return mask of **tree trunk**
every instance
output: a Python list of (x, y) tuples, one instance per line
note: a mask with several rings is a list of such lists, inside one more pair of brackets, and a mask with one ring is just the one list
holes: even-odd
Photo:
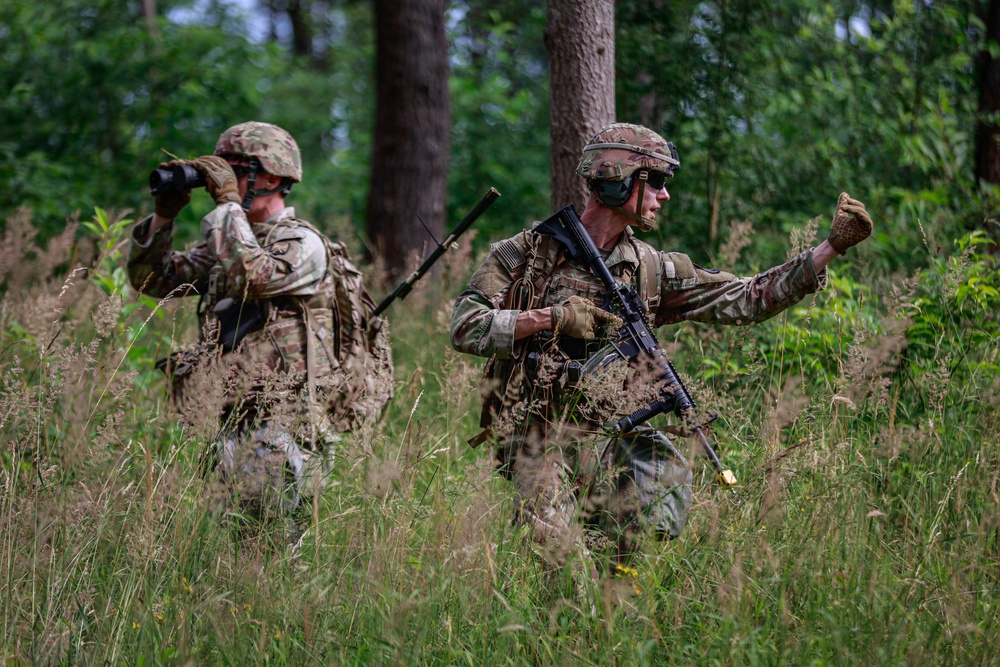
[(290, 0), (286, 5), (286, 10), (292, 29), (292, 51), (295, 55), (313, 57), (313, 43), (312, 24), (310, 14), (310, 3), (306, 0)]
[(1000, 124), (996, 120), (996, 116), (1000, 111), (1000, 60), (989, 52), (989, 43), (1000, 44), (1000, 0), (989, 0), (984, 21), (986, 28), (986, 43), (979, 55), (979, 110), (982, 117), (977, 127), (976, 146), (976, 177), (992, 184), (1000, 184)]
[(581, 212), (588, 196), (585, 183), (575, 172), (584, 145), (603, 126), (615, 121), (614, 3), (610, 0), (548, 0), (545, 40), (550, 62), (550, 134), (551, 202), (553, 212), (571, 202)]
[(157, 13), (155, 0), (142, 0), (142, 9), (144, 17), (146, 21), (148, 34), (155, 42), (159, 42), (160, 37), (157, 25)]
[(323, 71), (327, 65), (327, 55), (323, 46), (317, 42), (314, 21), (314, 10), (321, 12), (326, 11), (326, 5), (312, 0), (264, 0), (263, 5), (267, 9), (270, 27), (269, 32), (271, 41), (278, 41), (277, 18), (282, 17), (287, 18), (291, 31), (289, 45), (292, 53), (296, 56), (308, 58), (314, 70)]
[(377, 98), (370, 188), (367, 209), (368, 234), (386, 270), (386, 279), (391, 285), (433, 243), (424, 225), (440, 240), (444, 226), (450, 131), (449, 71), (444, 18), (447, 0), (375, 0)]

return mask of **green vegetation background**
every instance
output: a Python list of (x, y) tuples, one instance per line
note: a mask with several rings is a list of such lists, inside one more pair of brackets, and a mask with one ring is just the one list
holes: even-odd
[[(524, 533), (510, 525), (511, 488), (492, 473), (488, 451), (463, 444), (476, 430), (479, 362), (448, 350), (449, 305), (491, 240), (514, 233), (549, 210), (544, 10), (524, 2), (454, 3), (450, 12), (454, 141), (448, 211), (456, 219), (492, 185), (504, 196), (476, 225), (476, 236), (446, 258), (441, 280), (423, 286), (391, 311), (398, 392), (382, 424), (343, 443), (332, 487), (314, 509), (314, 524), (294, 549), (217, 517), (219, 495), (198, 470), (211, 425), (176, 423), (153, 361), (194, 338), (192, 305), (138, 297), (125, 284), (120, 258), (129, 222), (151, 209), (144, 180), (166, 150), (183, 157), (209, 152), (220, 129), (251, 117), (292, 129), (305, 153), (306, 180), (290, 200), (307, 217), (361, 253), (367, 170), (373, 112), (371, 9), (364, 1), (323, 4), (325, 66), (291, 58), (281, 42), (248, 39), (250, 20), (225, 3), (159, 3), (162, 17), (151, 31), (134, 2), (13, 2), (0, 6), (0, 211), (4, 233), (0, 249), (0, 482), (0, 655), (10, 664), (177, 664), (432, 663), (993, 664), (997, 662), (1000, 517), (998, 282), (994, 256), (998, 190), (973, 179), (974, 55), (983, 47), (978, 3), (617, 2), (618, 118), (650, 124), (678, 144), (683, 164), (653, 244), (690, 253), (696, 261), (751, 274), (822, 238), (839, 191), (864, 200), (876, 221), (874, 238), (832, 266), (830, 289), (769, 322), (752, 328), (674, 326), (659, 333), (702, 405), (724, 415), (715, 429), (721, 452), (743, 482), (739, 507), (714, 488), (699, 458), (693, 519), (680, 541), (648, 545), (635, 587), (618, 579), (579, 590), (569, 578), (543, 577)], [(209, 201), (200, 193), (181, 219), (181, 241), (192, 241)]]

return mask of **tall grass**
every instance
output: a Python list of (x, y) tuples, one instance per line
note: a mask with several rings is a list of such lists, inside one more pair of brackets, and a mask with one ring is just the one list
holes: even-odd
[(142, 300), (125, 287), (119, 259), (124, 222), (100, 213), (91, 224), (100, 238), (90, 249), (72, 244), (72, 231), (42, 252), (30, 251), (30, 217), (23, 211), (8, 221), (0, 268), (6, 291), (0, 315), (0, 457), (0, 655), (10, 664), (302, 664), (437, 663), (482, 664), (994, 664), (1000, 648), (1000, 450), (997, 440), (1000, 381), (997, 280), (991, 260), (976, 253), (982, 239), (973, 236), (914, 276), (854, 282), (848, 265), (838, 266), (829, 291), (761, 326), (733, 329), (684, 325), (660, 332), (702, 405), (723, 415), (714, 428), (723, 455), (742, 481), (739, 504), (711, 485), (711, 470), (696, 458), (696, 504), (684, 536), (670, 543), (647, 542), (636, 583), (615, 578), (584, 586), (542, 569), (524, 529), (511, 524), (512, 488), (493, 472), (491, 452), (464, 444), (477, 430), (479, 361), (451, 352), (446, 338), (451, 298), (460, 291), (474, 258), (452, 255), (439, 283), (426, 285), (390, 310), (398, 388), (383, 422), (346, 440), (338, 453), (334, 476), (303, 539), (292, 545), (266, 532), (250, 533), (221, 511), (225, 500), (201, 464), (211, 425), (177, 421), (152, 361), (195, 337), (191, 304)]

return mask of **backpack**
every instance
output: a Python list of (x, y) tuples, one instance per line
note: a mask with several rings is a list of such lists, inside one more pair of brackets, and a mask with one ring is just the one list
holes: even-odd
[[(294, 224), (308, 228), (322, 239), (327, 251), (327, 270), (317, 294), (309, 297), (297, 297), (306, 331), (305, 367), (307, 391), (327, 412), (336, 430), (347, 431), (378, 420), (393, 395), (393, 368), (388, 323), (381, 317), (373, 316), (375, 303), (363, 285), (362, 274), (353, 263), (345, 246), (329, 239), (309, 223), (295, 219)], [(328, 322), (324, 312), (328, 310), (332, 316)]]

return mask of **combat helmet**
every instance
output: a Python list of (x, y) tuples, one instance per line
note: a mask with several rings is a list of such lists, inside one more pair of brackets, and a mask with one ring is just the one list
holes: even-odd
[[(302, 176), (302, 166), (300, 149), (291, 134), (276, 125), (261, 122), (251, 121), (233, 126), (223, 132), (216, 143), (214, 154), (229, 159), (247, 159), (250, 166), (247, 194), (242, 204), (245, 211), (249, 211), (254, 198), (258, 196), (289, 192), (293, 183), (301, 182)], [(261, 170), (282, 178), (281, 182), (275, 189), (256, 188), (257, 173)]]
[(256, 158), (264, 170), (273, 175), (287, 178), (296, 183), (302, 181), (302, 166), (300, 150), (293, 137), (287, 131), (273, 124), (252, 121), (239, 124), (229, 128), (218, 139), (214, 154), (223, 157)]
[[(591, 190), (600, 203), (635, 218), (636, 223), (644, 232), (655, 226), (655, 221), (641, 216), (641, 206), (644, 188), (650, 172), (659, 172), (670, 178), (680, 167), (679, 157), (675, 146), (653, 131), (643, 126), (627, 123), (614, 123), (600, 129), (584, 148), (576, 172), (586, 179)], [(630, 197), (637, 181), (640, 188), (636, 211), (627, 211), (621, 207)]]

